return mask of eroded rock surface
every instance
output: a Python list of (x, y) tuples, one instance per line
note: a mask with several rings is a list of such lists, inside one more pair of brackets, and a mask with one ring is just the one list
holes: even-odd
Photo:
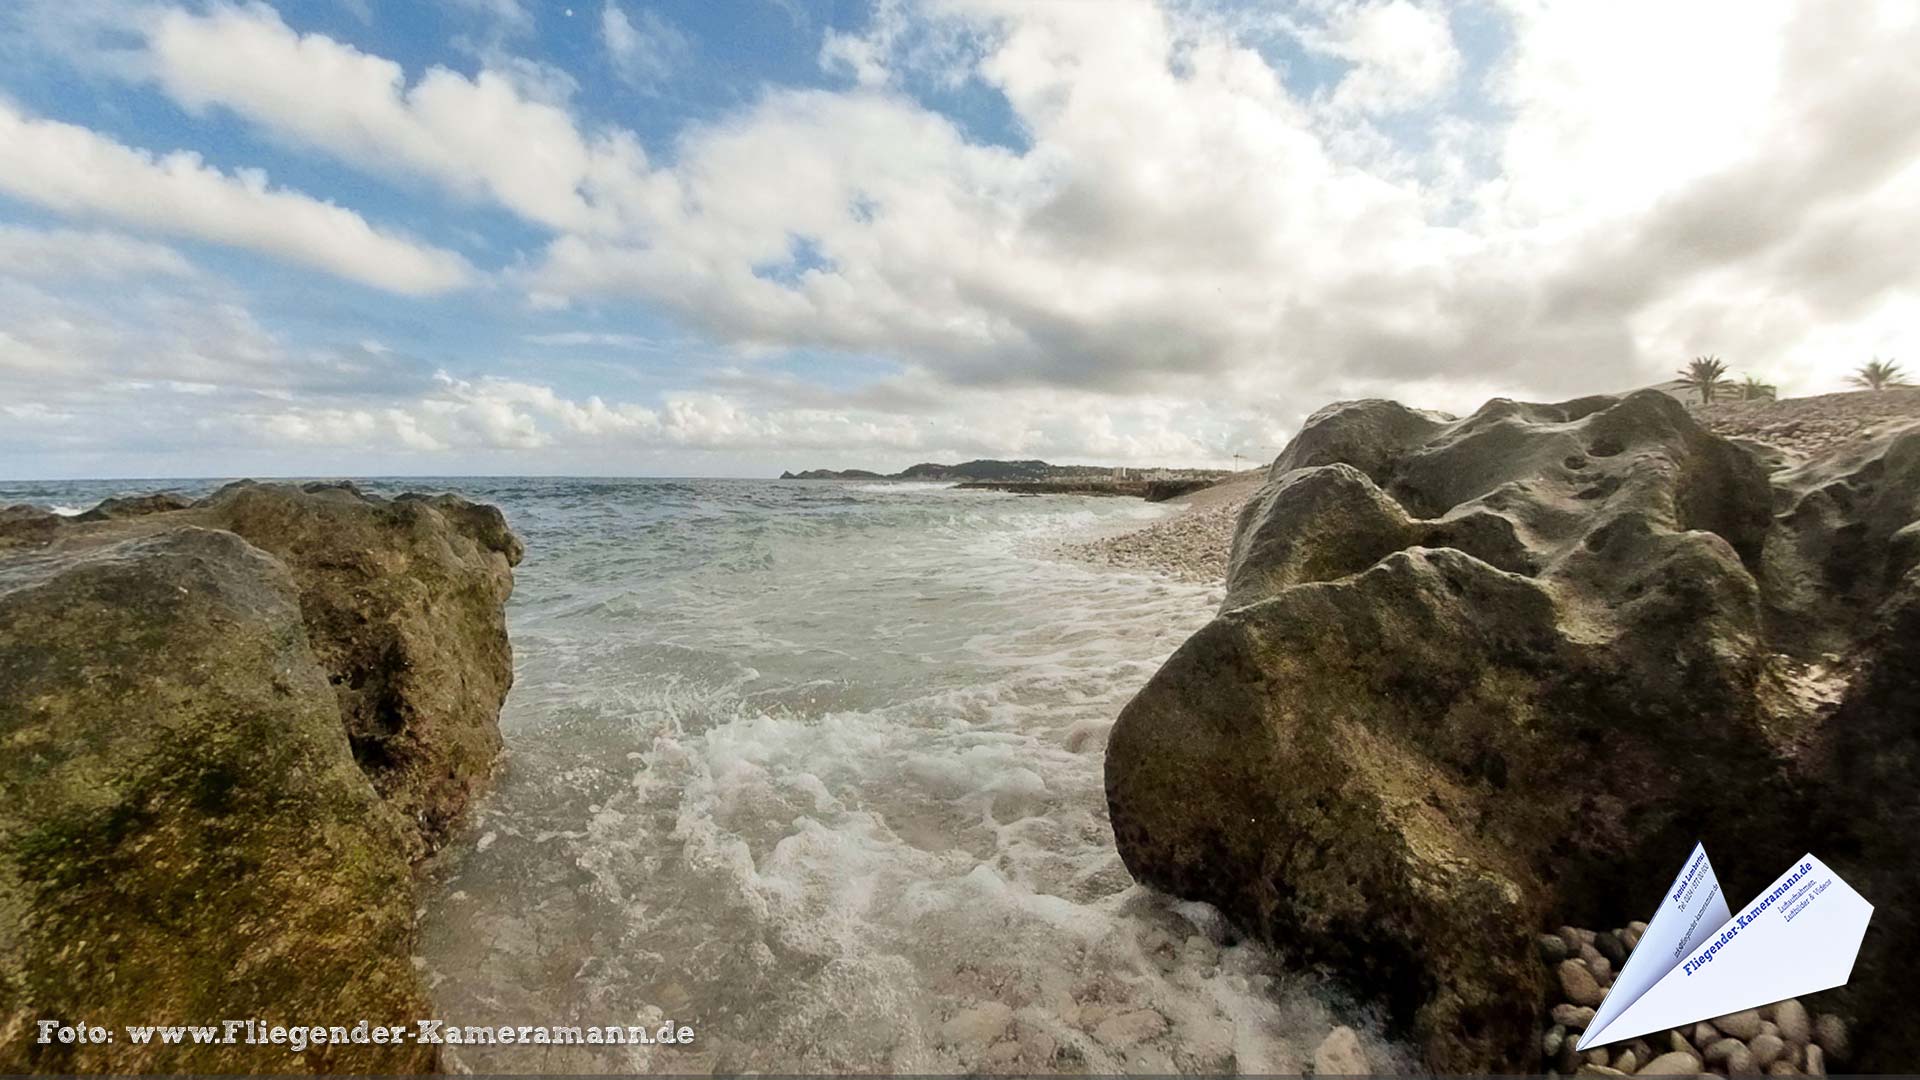
[(33, 1045), (33, 1021), (59, 1017), (107, 1026), (268, 1018), (270, 1023), (400, 1022), (431, 1014), (413, 966), (410, 861), (427, 850), (487, 774), (498, 743), (497, 713), (512, 675), (502, 611), (520, 549), (496, 510), (449, 497), (372, 500), (347, 487), (237, 484), (185, 508), (67, 521), (0, 554), (0, 970), (0, 1071), (424, 1071), (436, 1063), (430, 1047), (354, 1045), (289, 1054), (282, 1047), (202, 1047)]
[[(1916, 891), (1914, 766), (1920, 766), (1920, 593), (1914, 569), (1920, 546), (1920, 428), (1907, 428), (1829, 458), (1769, 473), (1752, 452), (1704, 430), (1676, 400), (1646, 392), (1542, 406), (1499, 400), (1458, 421), (1375, 400), (1322, 409), (1284, 452), (1239, 521), (1222, 613), (1180, 649), (1119, 717), (1107, 753), (1107, 788), (1117, 842), (1130, 871), (1148, 884), (1220, 905), (1258, 933), (1382, 1001), (1438, 1071), (1538, 1071), (1545, 974), (1531, 952), (1535, 933), (1557, 923), (1623, 925), (1670, 880), (1677, 855), (1704, 838), (1732, 891), (1766, 882), (1811, 846), (1880, 907), (1848, 999), (1864, 1012), (1892, 1006), (1893, 974), (1868, 959), (1875, 948), (1914, 944), (1911, 922), (1883, 915)], [(1897, 1038), (1866, 1047), (1861, 1062), (1916, 1063)]]

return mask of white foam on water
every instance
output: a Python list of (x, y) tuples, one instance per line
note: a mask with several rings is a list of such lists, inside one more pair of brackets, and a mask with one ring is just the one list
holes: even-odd
[(55, 503), (49, 506), (50, 513), (62, 516), (76, 516), (86, 512), (83, 507)]
[(772, 542), (766, 570), (746, 582), (718, 573), (675, 585), (630, 585), (644, 625), (587, 612), (577, 641), (553, 624), (528, 641), (506, 726), (512, 755), (498, 792), (477, 811), (470, 839), (440, 865), (422, 936), (438, 1014), (453, 1023), (635, 1023), (642, 1012), (696, 1027), (695, 1048), (502, 1047), (454, 1052), (453, 1065), (485, 1071), (1301, 1072), (1335, 1023), (1357, 1023), (1380, 1067), (1410, 1064), (1322, 985), (1238, 936), (1216, 911), (1135, 886), (1115, 852), (1105, 808), (1101, 753), (1114, 715), (1168, 653), (1209, 617), (1209, 590), (1023, 557), (1024, 542), (1100, 516), (1068, 499), (1034, 509), (926, 518), (896, 536)]

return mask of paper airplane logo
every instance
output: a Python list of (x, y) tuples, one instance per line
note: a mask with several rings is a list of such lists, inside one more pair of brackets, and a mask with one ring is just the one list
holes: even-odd
[(1696, 845), (1575, 1048), (1582, 1050), (1677, 1027), (1846, 983), (1873, 910), (1871, 905), (1812, 854), (1805, 855), (1738, 913), (1731, 915), (1703, 846)]

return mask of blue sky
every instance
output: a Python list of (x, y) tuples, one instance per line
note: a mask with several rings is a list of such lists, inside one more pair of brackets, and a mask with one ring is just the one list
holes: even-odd
[[(992, 454), (1091, 462), (1207, 464), (1263, 455), (1329, 398), (1380, 394), (1458, 410), (1495, 395), (1544, 398), (1645, 385), (1702, 350), (1803, 393), (1831, 390), (1868, 355), (1899, 355), (1915, 333), (1916, 138), (1897, 126), (1914, 94), (1912, 8), (1861, 3), (1838, 17), (1785, 0), (1668, 12), (1661, 5), (1321, 0), (1247, 6), (1182, 0), (691, 2), (22, 0), (0, 18), (0, 477), (541, 473), (757, 475), (816, 465), (883, 467)], [(1853, 139), (1839, 115), (1883, 123)]]

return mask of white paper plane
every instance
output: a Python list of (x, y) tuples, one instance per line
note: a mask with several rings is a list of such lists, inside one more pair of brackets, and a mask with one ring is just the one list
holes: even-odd
[(1873, 909), (1858, 893), (1809, 853), (1738, 913), (1731, 917), (1703, 847), (1697, 844), (1576, 1047), (1583, 1050), (1842, 985), (1847, 981)]

